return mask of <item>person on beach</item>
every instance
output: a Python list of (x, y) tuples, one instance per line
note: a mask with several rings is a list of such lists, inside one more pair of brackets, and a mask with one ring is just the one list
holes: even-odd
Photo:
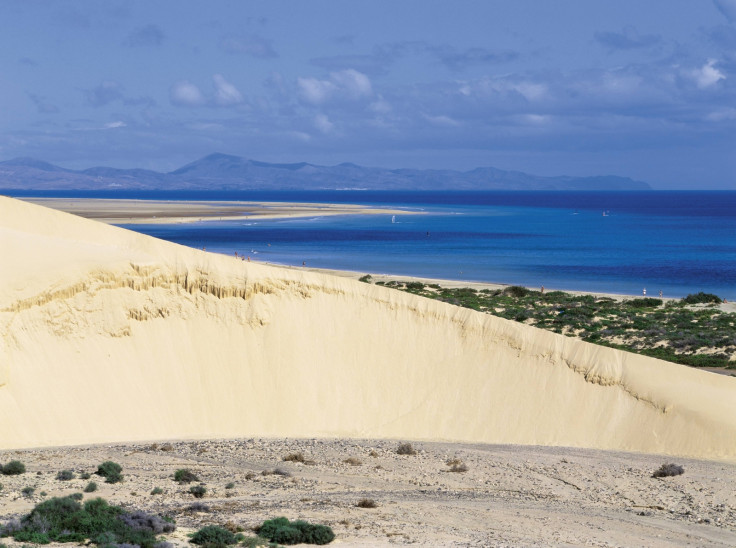
[(643, 296), (646, 296), (646, 288), (644, 288), (643, 291)]
[(545, 289), (543, 285), (541, 287), (541, 294), (544, 294)]
[(659, 296), (661, 299), (663, 295), (663, 291), (661, 289), (659, 292)]

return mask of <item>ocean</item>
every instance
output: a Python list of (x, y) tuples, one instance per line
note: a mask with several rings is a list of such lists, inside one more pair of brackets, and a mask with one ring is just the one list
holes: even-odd
[(228, 254), (244, 254), (254, 259), (281, 264), (399, 275), (499, 283), (558, 289), (641, 295), (646, 288), (647, 296), (680, 297), (701, 291), (736, 300), (736, 191), (554, 192), (379, 192), (355, 191), (295, 192), (119, 192), (35, 193), (42, 196), (107, 197), (180, 200), (187, 199), (349, 203), (396, 208), (406, 212), (398, 215), (320, 216), (299, 219), (196, 223), (177, 225), (131, 225), (126, 228), (185, 245)]

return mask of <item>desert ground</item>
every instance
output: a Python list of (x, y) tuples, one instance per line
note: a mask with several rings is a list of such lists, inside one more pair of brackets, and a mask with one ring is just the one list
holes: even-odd
[[(98, 478), (99, 490), (84, 497), (103, 496), (113, 503), (172, 516), (180, 526), (172, 541), (185, 544), (186, 533), (211, 522), (248, 529), (278, 515), (329, 524), (346, 547), (396, 544), (506, 546), (735, 546), (736, 542), (734, 483), (736, 468), (736, 379), (600, 346), (453, 305), (330, 274), (258, 264), (188, 248), (29, 203), (0, 196), (0, 463), (21, 459), (29, 470), (20, 476), (0, 476), (0, 517), (4, 520), (23, 514), (45, 497), (80, 492), (89, 480), (56, 480), (58, 471), (93, 472), (102, 461), (113, 460), (123, 465), (124, 483), (108, 485)], [(205, 498), (197, 500), (171, 478), (179, 468), (191, 468), (208, 488)], [(658, 467), (670, 461), (684, 466), (685, 474), (659, 479), (650, 477)], [(412, 442), (417, 455), (397, 455), (400, 440)], [(375, 500), (377, 508), (358, 508), (355, 503), (364, 498)], [(282, 460), (299, 452), (307, 463)]]
[[(25, 475), (1, 477), (4, 487), (0, 493), (0, 523), (29, 511), (34, 504), (48, 497), (81, 492), (90, 480), (59, 481), (55, 476), (62, 470), (93, 473), (99, 463), (110, 459), (123, 466), (124, 482), (111, 485), (92, 475), (99, 488), (84, 498), (98, 496), (129, 509), (140, 509), (174, 518), (178, 529), (165, 540), (184, 546), (190, 533), (205, 525), (218, 524), (253, 535), (252, 528), (267, 519), (280, 516), (329, 525), (337, 535), (333, 545), (357, 547), (401, 545), (441, 546), (736, 546), (736, 467), (732, 464), (632, 453), (566, 448), (413, 442), (417, 455), (397, 455), (398, 440), (306, 439), (247, 439), (101, 445), (2, 452), (0, 460), (18, 459), (27, 464)], [(208, 489), (203, 499), (195, 499), (188, 492), (189, 485), (178, 485), (173, 478), (175, 470), (189, 468)], [(665, 462), (676, 462), (686, 469), (683, 475), (658, 479), (651, 474)], [(466, 465), (467, 472), (452, 472), (448, 461)], [(365, 498), (376, 502), (376, 508), (360, 508), (356, 504)], [(302, 454), (307, 464), (282, 460), (293, 454)], [(36, 487), (33, 496), (24, 496), (20, 490), (29, 486)], [(164, 493), (150, 494), (158, 486)]]

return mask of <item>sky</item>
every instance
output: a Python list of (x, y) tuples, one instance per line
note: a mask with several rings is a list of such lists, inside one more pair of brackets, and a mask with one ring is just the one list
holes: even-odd
[(660, 189), (736, 189), (736, 0), (620, 0), (613, 2), (582, 0), (425, 0), (193, 1), (3, 0), (0, 10), (0, 160), (27, 156), (75, 169), (102, 166), (170, 171), (215, 151), (267, 162), (308, 162), (325, 165), (351, 162), (368, 166), (467, 170), (487, 166), (542, 175), (617, 175), (643, 180)]

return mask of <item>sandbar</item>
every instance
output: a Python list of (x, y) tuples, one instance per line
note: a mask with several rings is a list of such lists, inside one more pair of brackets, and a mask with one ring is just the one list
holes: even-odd
[(172, 224), (208, 221), (227, 221), (279, 219), (345, 215), (404, 215), (422, 213), (417, 211), (349, 204), (247, 201), (185, 201), (79, 198), (37, 198), (29, 197), (22, 200), (109, 224)]

